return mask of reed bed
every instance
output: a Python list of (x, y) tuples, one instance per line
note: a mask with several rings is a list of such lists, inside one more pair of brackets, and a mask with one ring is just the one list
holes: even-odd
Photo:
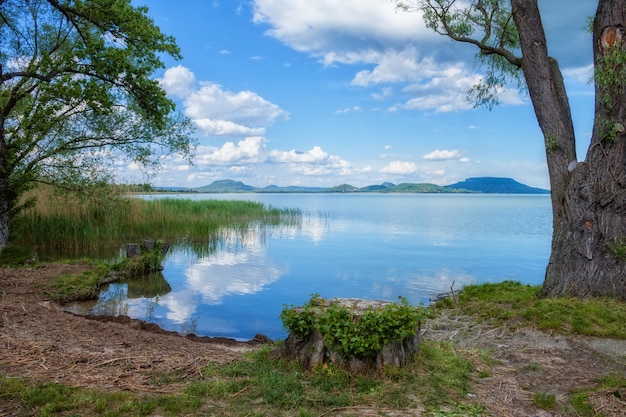
[(12, 243), (32, 247), (42, 255), (53, 255), (65, 257), (93, 256), (99, 254), (115, 255), (124, 243), (149, 239), (155, 240), (160, 239), (174, 243), (183, 241), (192, 242), (215, 242), (223, 232), (267, 225), (294, 224), (300, 222), (301, 212), (297, 209), (279, 209), (253, 201), (192, 200), (177, 198), (167, 198), (148, 200), (111, 193), (101, 193), (97, 196), (66, 195), (60, 196), (45, 190), (38, 190), (36, 194), (37, 200), (36, 206), (20, 214), (12, 223)]

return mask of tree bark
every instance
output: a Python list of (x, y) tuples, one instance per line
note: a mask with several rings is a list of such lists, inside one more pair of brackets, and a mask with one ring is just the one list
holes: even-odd
[[(594, 24), (594, 58), (597, 69), (622, 75), (616, 84), (596, 83), (596, 104), (593, 135), (585, 161), (577, 164), (575, 149), (575, 139), (570, 110), (561, 75), (555, 60), (549, 57), (543, 28), (536, 0), (512, 0), (512, 11), (518, 29), (523, 56), (522, 67), (538, 122), (544, 136), (552, 196), (553, 222), (552, 251), (542, 291), (543, 296), (614, 296), (626, 300), (625, 255), (619, 255), (616, 246), (626, 245), (626, 138), (623, 127), (626, 122), (626, 103), (623, 60), (620, 68), (598, 68), (601, 58), (606, 54), (617, 51), (624, 53), (624, 41), (621, 32), (626, 25), (626, 0), (600, 0)], [(602, 39), (607, 33), (611, 35), (609, 44)]]
[[(9, 188), (7, 172), (5, 165), (7, 152), (2, 123), (0, 122), (0, 253), (8, 241), (9, 237), (9, 214), (10, 209), (9, 196)], [(3, 118), (0, 114), (0, 120)]]

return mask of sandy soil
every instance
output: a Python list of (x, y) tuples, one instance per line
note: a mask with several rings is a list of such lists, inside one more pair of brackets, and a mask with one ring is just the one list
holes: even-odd
[[(262, 337), (246, 343), (225, 339), (187, 337), (163, 331), (154, 325), (124, 317), (110, 319), (78, 316), (63, 311), (61, 306), (45, 297), (46, 288), (56, 275), (84, 270), (84, 265), (44, 265), (25, 269), (0, 269), (0, 375), (19, 376), (35, 381), (53, 381), (72, 386), (95, 387), (110, 391), (126, 390), (136, 392), (175, 392), (186, 383), (202, 377), (201, 369), (208, 362), (224, 363), (237, 359), (263, 342)], [(471, 317), (445, 316), (424, 324), (422, 337), (449, 341), (474, 356), (482, 378), (476, 378), (473, 394), (476, 400), (489, 408), (494, 416), (553, 416), (566, 415), (559, 411), (547, 411), (536, 408), (533, 403), (534, 393), (554, 394), (560, 406), (565, 403), (575, 388), (596, 386), (597, 378), (615, 372), (626, 377), (626, 341), (544, 333), (530, 328), (499, 328), (477, 323)], [(626, 389), (619, 393), (599, 390), (593, 397), (594, 405), (608, 416), (626, 416)], [(486, 366), (476, 353), (476, 348), (484, 351), (495, 360)], [(177, 382), (164, 384), (158, 376), (166, 374), (177, 376)]]

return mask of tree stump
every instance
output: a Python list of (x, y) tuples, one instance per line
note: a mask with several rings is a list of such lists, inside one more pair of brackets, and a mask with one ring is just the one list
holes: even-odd
[[(352, 355), (344, 353), (338, 346), (329, 346), (323, 333), (318, 329), (314, 329), (306, 337), (301, 337), (292, 331), (281, 346), (274, 352), (274, 356), (291, 360), (295, 360), (307, 368), (310, 369), (320, 364), (335, 364), (351, 372), (365, 372), (382, 368), (386, 366), (405, 367), (418, 352), (419, 348), (419, 336), (420, 328), (418, 323), (413, 334), (401, 340), (390, 341), (383, 345), (376, 353), (369, 355)], [(326, 309), (332, 305), (344, 308), (350, 312), (353, 319), (357, 320), (368, 312), (381, 310), (386, 306), (395, 303), (349, 298), (338, 298), (330, 300), (321, 300), (322, 304), (314, 307), (315, 314), (323, 314)], [(300, 312), (304, 311), (305, 307), (296, 307), (293, 311)]]
[(169, 242), (156, 242), (152, 240), (144, 240), (143, 244), (133, 243), (126, 243), (126, 256), (128, 259), (144, 257), (139, 261), (144, 263), (142, 267), (143, 272), (158, 271), (163, 270), (163, 266), (161, 264), (170, 247)]
[[(134, 243), (126, 243), (126, 254), (127, 258), (131, 258), (141, 256), (143, 252), (142, 249), (142, 244)], [(147, 251), (151, 252), (154, 250), (156, 242), (152, 240), (144, 240), (143, 246)], [(164, 256), (169, 250), (170, 246), (169, 242), (164, 242), (159, 245), (161, 252)]]

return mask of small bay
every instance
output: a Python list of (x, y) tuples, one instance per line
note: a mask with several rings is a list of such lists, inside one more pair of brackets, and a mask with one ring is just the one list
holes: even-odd
[(258, 201), (277, 208), (297, 208), (303, 211), (302, 221), (296, 225), (255, 226), (243, 231), (226, 231), (221, 241), (198, 253), (183, 245), (173, 245), (164, 263), (162, 274), (147, 278), (142, 282), (114, 283), (104, 290), (97, 301), (72, 307), (73, 311), (113, 315), (121, 314), (155, 323), (167, 330), (204, 336), (218, 336), (247, 340), (260, 333), (274, 339), (286, 336), (278, 315), (285, 305), (301, 305), (314, 293), (326, 297), (352, 297), (396, 301), (401, 295), (413, 304), (428, 303), (430, 295), (468, 284), (512, 280), (534, 285), (542, 283), (549, 256), (552, 230), (549, 195), (445, 194), (385, 194), (367, 193), (329, 194), (287, 194), (201, 194), (149, 195), (141, 198), (171, 198), (245, 200)]

